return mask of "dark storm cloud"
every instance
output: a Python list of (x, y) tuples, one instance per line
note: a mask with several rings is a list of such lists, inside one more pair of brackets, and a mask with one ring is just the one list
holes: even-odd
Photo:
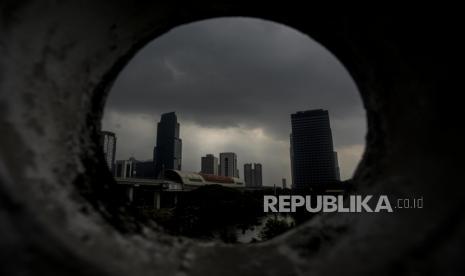
[(330, 111), (333, 130), (337, 127), (342, 137), (335, 138), (340, 145), (360, 144), (360, 131), (364, 132), (364, 113), (358, 93), (348, 74), (339, 62), (320, 45), (307, 37), (284, 26), (259, 20), (234, 18), (210, 20), (183, 26), (162, 36), (146, 46), (128, 65), (122, 72), (114, 85), (106, 108), (112, 112), (146, 114), (153, 115), (168, 111), (177, 111), (180, 119), (205, 127), (224, 128), (237, 126), (253, 128), (260, 127), (278, 140), (288, 140), (290, 127), (290, 114), (296, 111), (317, 108), (324, 108)]
[(364, 149), (365, 117), (360, 98), (350, 77), (341, 64), (320, 45), (307, 37), (287, 27), (273, 23), (254, 19), (235, 18), (210, 20), (191, 24), (177, 28), (152, 42), (139, 52), (121, 73), (111, 90), (102, 124), (104, 129), (115, 131), (118, 138), (117, 158), (124, 159), (134, 156), (139, 159), (150, 159), (155, 142), (157, 122), (161, 113), (176, 110), (181, 126), (181, 137), (183, 141), (183, 158), (182, 169), (188, 171), (200, 171), (200, 157), (208, 153), (218, 154), (225, 151), (237, 152), (240, 176), (243, 177), (243, 163), (258, 162), (263, 164), (263, 180), (265, 185), (279, 184), (282, 178), (290, 179), (289, 137), (290, 129), (290, 114), (300, 110), (323, 108), (330, 111), (334, 145), (338, 153), (342, 179), (350, 178)]

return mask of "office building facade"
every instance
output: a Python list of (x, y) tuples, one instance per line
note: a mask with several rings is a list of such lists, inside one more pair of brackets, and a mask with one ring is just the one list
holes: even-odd
[(206, 156), (202, 157), (201, 158), (201, 173), (206, 174), (214, 175), (218, 175), (218, 158), (216, 157), (212, 154), (207, 154)]
[(262, 179), (262, 165), (258, 163), (255, 163), (254, 166), (254, 173), (253, 171), (254, 179), (254, 183), (253, 183), (255, 187), (261, 187), (263, 186)]
[(338, 155), (336, 151), (334, 153), (334, 160), (335, 172), (336, 180), (339, 181), (340, 181), (340, 168), (338, 162)]
[(220, 158), (219, 174), (222, 176), (235, 177), (239, 177), (239, 171), (237, 167), (237, 156), (235, 153), (231, 152), (223, 152), (225, 153), (220, 153)]
[(161, 119), (157, 126), (157, 138), (156, 145), (154, 149), (153, 158), (155, 165), (155, 174), (157, 177), (161, 177), (164, 170), (172, 169), (177, 170), (181, 170), (182, 158), (182, 141), (180, 138), (180, 125), (177, 120), (175, 112), (161, 114)]
[(249, 163), (245, 164), (244, 165), (244, 182), (246, 187), (261, 187), (263, 186), (262, 177), (262, 165), (258, 163), (253, 164)]
[(253, 168), (251, 163), (246, 163), (248, 164), (244, 164), (244, 182), (246, 187), (253, 187), (254, 178), (253, 173)]
[(101, 134), (101, 144), (103, 148), (104, 157), (108, 167), (112, 174), (114, 175), (115, 171), (115, 167), (116, 147), (116, 137), (115, 133), (108, 131), (102, 131)]
[(118, 160), (116, 161), (115, 172), (115, 177), (124, 179), (127, 178), (134, 178), (135, 176), (135, 164), (134, 159), (130, 159), (128, 160)]
[(316, 110), (302, 111), (291, 115), (292, 131), (290, 138), (290, 146), (292, 181), (292, 187), (296, 189), (305, 189), (317, 187), (327, 184), (333, 183), (337, 181), (335, 156), (333, 148), (332, 134), (330, 126), (329, 115), (328, 110), (318, 109)]
[(135, 160), (134, 163), (135, 171), (134, 176), (135, 178), (152, 179), (156, 178), (155, 171), (155, 165), (153, 161), (154, 160), (140, 161)]
[(122, 178), (132, 178), (147, 179), (151, 179), (155, 178), (154, 171), (155, 173), (154, 167), (154, 163), (152, 160), (142, 161), (137, 160), (132, 157), (127, 160), (117, 160), (115, 168), (115, 177)]

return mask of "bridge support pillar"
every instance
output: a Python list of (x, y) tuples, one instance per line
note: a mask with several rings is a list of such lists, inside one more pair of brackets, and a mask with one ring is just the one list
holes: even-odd
[(161, 205), (161, 196), (160, 192), (156, 191), (155, 193), (154, 191), (154, 208), (156, 209), (160, 209)]
[(133, 202), (134, 188), (134, 186), (133, 188), (132, 186), (128, 188), (127, 191), (128, 198), (129, 202)]

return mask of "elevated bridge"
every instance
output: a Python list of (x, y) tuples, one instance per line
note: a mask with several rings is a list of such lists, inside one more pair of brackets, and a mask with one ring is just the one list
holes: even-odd
[[(128, 202), (133, 202), (142, 197), (145, 205), (153, 205), (155, 209), (160, 209), (163, 201), (163, 205), (177, 205), (178, 193), (191, 191), (204, 186), (213, 185), (220, 185), (226, 187), (243, 190), (245, 189), (244, 185), (238, 184), (235, 182), (221, 182), (205, 181), (204, 178), (195, 178), (191, 175), (174, 173), (176, 174), (172, 174), (170, 179), (153, 179), (131, 178), (126, 178), (114, 177), (119, 187), (125, 191)], [(206, 178), (209, 180), (212, 178)]]

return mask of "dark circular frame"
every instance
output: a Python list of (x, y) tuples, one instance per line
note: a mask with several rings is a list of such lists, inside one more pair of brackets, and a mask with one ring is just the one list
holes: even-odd
[[(149, 1), (64, 1), (57, 3), (30, 0), (23, 3), (8, 0), (1, 4), (0, 27), (0, 47), (3, 57), (0, 61), (0, 124), (2, 130), (0, 148), (0, 255), (4, 261), (0, 270), (6, 275), (32, 274), (105, 275), (177, 274), (196, 275), (285, 275), (309, 274), (318, 275), (392, 273), (431, 273), (464, 271), (461, 258), (464, 252), (463, 187), (460, 179), (463, 134), (459, 131), (460, 117), (457, 95), (452, 92), (455, 58), (460, 48), (447, 42), (455, 35), (452, 19), (432, 22), (429, 14), (363, 12), (355, 10), (336, 11), (328, 7), (311, 9), (300, 4), (180, 3), (157, 3)], [(345, 66), (357, 84), (366, 110), (368, 125), (365, 153), (351, 182), (360, 194), (386, 194), (395, 198), (422, 196), (426, 207), (421, 210), (400, 210), (387, 214), (323, 214), (284, 235), (262, 244), (234, 246), (200, 242), (170, 236), (132, 220), (120, 206), (118, 195), (113, 189), (114, 181), (105, 166), (98, 142), (103, 106), (110, 87), (118, 74), (135, 53), (148, 42), (176, 26), (200, 20), (224, 16), (245, 16), (265, 19), (286, 25), (310, 36), (331, 51)]]

